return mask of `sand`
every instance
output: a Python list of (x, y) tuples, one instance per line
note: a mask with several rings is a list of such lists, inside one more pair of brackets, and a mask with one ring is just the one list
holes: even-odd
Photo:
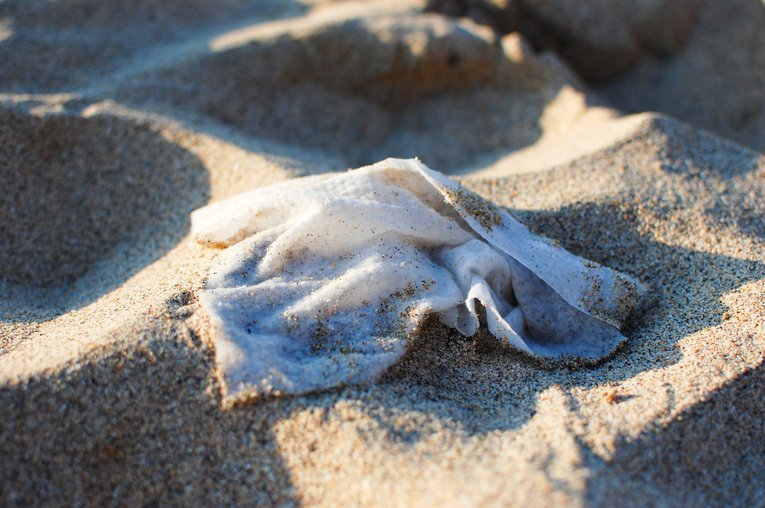
[[(704, 50), (714, 2), (700, 10), (686, 40), (665, 42), (661, 60), (634, 35), (648, 28), (628, 28), (637, 50), (618, 79), (596, 88), (567, 53), (539, 52), (519, 34), (424, 10), (424, 2), (157, 2), (146, 0), (128, 13), (115, 2), (0, 2), (0, 470), (0, 505), (221, 505), (550, 506), (761, 506), (765, 502), (765, 163), (755, 119), (737, 131), (718, 121), (738, 106), (760, 107), (759, 69), (745, 65), (757, 56), (720, 21), (714, 54)], [(533, 229), (577, 253), (638, 277), (651, 287), (652, 300), (628, 329), (629, 343), (597, 367), (548, 370), (482, 336), (468, 340), (433, 322), (424, 327), (407, 356), (377, 383), (299, 397), (225, 403), (209, 322), (196, 297), (215, 252), (190, 239), (188, 213), (196, 207), (269, 182), (353, 166), (387, 156), (420, 156), (427, 164), (459, 176), (470, 188), (508, 208)], [(679, 91), (723, 98), (727, 79), (740, 84), (726, 99), (694, 108), (672, 98)], [(759, 18), (751, 14), (743, 34), (765, 33)], [(702, 55), (732, 56), (724, 70)], [(690, 123), (646, 110), (661, 109)]]
[(737, 0), (726, 2), (705, 0), (697, 2), (696, 19), (687, 44), (672, 59), (648, 57), (614, 82), (603, 85), (600, 91), (617, 106), (628, 111), (661, 111), (761, 151), (765, 150), (765, 17), (765, 3), (760, 0)]

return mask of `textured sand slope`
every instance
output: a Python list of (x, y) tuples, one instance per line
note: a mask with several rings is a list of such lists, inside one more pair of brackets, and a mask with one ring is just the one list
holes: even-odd
[(176, 242), (188, 228), (188, 214), (207, 200), (207, 172), (201, 161), (175, 144), (164, 140), (160, 133), (150, 127), (116, 117), (87, 117), (64, 115), (37, 116), (7, 109), (0, 120), (3, 153), (0, 157), (3, 169), (0, 183), (5, 191), (0, 198), (0, 234), (6, 240), (0, 248), (0, 261), (10, 281), (24, 284), (49, 285), (76, 278), (120, 239), (136, 236), (136, 230), (149, 224), (175, 219)]
[[(143, 2), (127, 12), (117, 2), (0, 1), (0, 409), (0, 505), (284, 505), (711, 506), (765, 505), (765, 299), (765, 159), (761, 154), (665, 116), (646, 113), (623, 116), (600, 101), (553, 53), (535, 53), (518, 33), (501, 36), (474, 22), (420, 11), (424, 2)], [(463, 175), (467, 186), (511, 210), (536, 232), (550, 236), (575, 253), (637, 276), (652, 288), (653, 301), (627, 331), (631, 341), (601, 366), (571, 370), (547, 370), (481, 337), (470, 341), (432, 322), (415, 338), (411, 351), (379, 383), (301, 397), (225, 405), (210, 325), (195, 296), (215, 253), (188, 238), (188, 211), (250, 188), (299, 175), (337, 170), (390, 155), (418, 155), (434, 167)], [(628, 36), (620, 54), (605, 47), (591, 63), (603, 65), (641, 53), (636, 76), (647, 66), (644, 29), (613, 16)], [(682, 68), (702, 36), (694, 30), (685, 49), (655, 69)], [(741, 85), (735, 103), (757, 107), (756, 86)], [(582, 38), (589, 20), (578, 19), (555, 37)], [(666, 99), (695, 77), (666, 78)], [(654, 23), (657, 40), (674, 52), (681, 45)], [(570, 61), (606, 37), (571, 45)], [(709, 110), (727, 116), (728, 102)], [(724, 123), (703, 124), (728, 135)]]
[(4, 0), (0, 6), (0, 60), (4, 61), (0, 69), (0, 90), (17, 92), (38, 92), (71, 90), (87, 84), (95, 78), (103, 78), (137, 54), (146, 53), (147, 48), (189, 38), (191, 34), (202, 32), (211, 24), (226, 24), (240, 27), (244, 19), (256, 22), (298, 14), (306, 9), (299, 3), (288, 0), (222, 1), (200, 0), (159, 2), (152, 0), (144, 0), (127, 5), (117, 1), (65, 0), (54, 2), (43, 0)]
[[(121, 322), (134, 319), (136, 312), (171, 296), (186, 278), (186, 271), (178, 268), (180, 259), (199, 254), (182, 242), (189, 230), (189, 212), (212, 198), (224, 197), (239, 190), (312, 171), (324, 171), (337, 166), (319, 156), (286, 147), (228, 136), (234, 144), (203, 134), (211, 130), (226, 135), (214, 125), (200, 125), (197, 133), (138, 111), (121, 108), (107, 102), (83, 106), (67, 97), (37, 97), (31, 107), (9, 100), (2, 111), (5, 142), (0, 150), (0, 180), (10, 191), (0, 197), (4, 244), (0, 247), (2, 270), (0, 309), (4, 331), (0, 336), (4, 353), (18, 349), (22, 356), (8, 362), (0, 372), (4, 377), (33, 372), (72, 359), (102, 341), (111, 341), (111, 330)], [(123, 285), (134, 276), (154, 285)]]
[[(763, 431), (761, 399), (765, 312), (761, 304), (765, 277), (761, 192), (765, 184), (765, 163), (759, 155), (663, 118), (651, 118), (629, 140), (551, 171), (469, 183), (475, 190), (515, 209), (532, 228), (556, 239), (575, 252), (639, 276), (655, 289), (656, 303), (633, 327), (629, 345), (600, 368), (550, 372), (481, 340), (467, 341), (435, 325), (426, 328), (415, 348), (381, 384), (308, 397), (223, 409), (204, 318), (193, 298), (193, 288), (201, 282), (205, 257), (175, 255), (176, 297), (167, 292), (162, 305), (133, 304), (139, 316), (108, 334), (114, 345), (95, 349), (64, 370), (55, 369), (5, 386), (0, 396), (14, 417), (3, 420), (3, 442), (9, 458), (25, 467), (3, 469), (3, 491), (18, 500), (87, 499), (94, 503), (172, 500), (183, 503), (255, 500), (268, 504), (291, 502), (330, 504), (349, 502), (415, 504), (485, 500), (500, 503), (543, 505), (553, 502), (608, 504), (617, 497), (633, 504), (752, 504), (763, 498), (759, 478), (765, 452), (756, 436)], [(159, 296), (156, 277), (131, 278), (120, 291), (145, 291)], [(92, 304), (102, 311), (89, 316), (92, 324), (116, 302), (108, 298)], [(46, 335), (65, 334), (69, 324), (52, 324)], [(709, 442), (709, 435), (726, 436), (725, 448)], [(176, 251), (195, 248), (186, 239)], [(732, 418), (749, 401), (755, 406)], [(17, 360), (5, 354), (3, 366)]]
[[(357, 166), (391, 156), (406, 157), (419, 156), (445, 171), (456, 171), (468, 163), (534, 144), (539, 138), (577, 123), (589, 105), (576, 78), (551, 54), (535, 55), (516, 34), (500, 39), (486, 27), (433, 14), (420, 14), (408, 3), (381, 4), (375, 2), (323, 8), (316, 14), (237, 30), (210, 41), (209, 51), (123, 82), (117, 96), (134, 104), (165, 108), (166, 113), (184, 118), (192, 112), (209, 116), (249, 134), (317, 149), (345, 161), (348, 166)], [(545, 115), (562, 117), (560, 122), (543, 120)], [(603, 109), (601, 117), (615, 116)]]
[(603, 87), (602, 92), (617, 105), (631, 111), (657, 110), (667, 113), (760, 150), (765, 150), (765, 4), (760, 0), (737, 0), (728, 2), (698, 1), (696, 21), (690, 38), (684, 49), (671, 59), (647, 59), (615, 82)]
[(454, 16), (467, 16), (502, 33), (521, 32), (535, 50), (553, 50), (615, 106), (631, 112), (662, 111), (762, 151), (765, 146), (765, 4), (760, 0), (735, 0), (727, 3), (714, 0), (656, 0), (635, 2), (630, 0), (588, 0), (577, 2), (566, 0), (519, 0), (511, 2), (488, 0), (429, 0), (426, 9)]

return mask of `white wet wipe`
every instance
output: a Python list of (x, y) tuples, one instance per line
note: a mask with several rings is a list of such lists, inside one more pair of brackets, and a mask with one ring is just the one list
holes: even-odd
[(485, 309), (486, 326), (497, 339), (531, 355), (544, 358), (594, 361), (607, 355), (626, 339), (619, 330), (641, 299), (645, 289), (633, 278), (579, 257), (534, 234), (506, 212), (416, 160), (389, 159), (373, 165), (343, 173), (300, 178), (257, 189), (192, 212), (193, 231), (199, 241), (224, 249), (212, 265), (201, 301), (214, 320), (217, 359), (231, 396), (243, 392), (259, 395), (306, 392), (346, 384), (373, 381), (402, 356), (417, 327), (429, 314), (468, 337), (478, 332), (480, 305)]

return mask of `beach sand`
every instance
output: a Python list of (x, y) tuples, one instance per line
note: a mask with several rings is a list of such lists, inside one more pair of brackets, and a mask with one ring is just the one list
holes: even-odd
[[(704, 46), (716, 4), (704, 2), (683, 40), (665, 42), (661, 59), (640, 44), (591, 54), (626, 59), (624, 77), (602, 84), (582, 70), (581, 53), (540, 51), (533, 36), (492, 31), (474, 7), (471, 20), (428, 11), (417, 1), (142, 2), (128, 12), (115, 1), (24, 2), (7, 0), (0, 5), (0, 505), (194, 505), (547, 506), (761, 506), (765, 502), (765, 158), (762, 154), (762, 68), (746, 67), (765, 52), (750, 39), (765, 32), (765, 4), (750, 1), (747, 29), (752, 50), (718, 73)], [(216, 365), (212, 329), (196, 298), (215, 252), (189, 237), (191, 210), (260, 185), (304, 175), (343, 170), (390, 156), (416, 156), (509, 210), (536, 232), (548, 236), (575, 253), (638, 277), (650, 287), (650, 301), (627, 329), (629, 343), (595, 367), (547, 369), (481, 335), (468, 339), (432, 321), (413, 339), (410, 352), (377, 383), (297, 397), (230, 402)], [(738, 55), (745, 37), (728, 15), (715, 32), (718, 54)], [(749, 76), (723, 100), (696, 108), (674, 100), (680, 86), (703, 98), (740, 77)], [(714, 120), (747, 105), (754, 112), (738, 125)], [(575, 21), (565, 40), (578, 40)]]

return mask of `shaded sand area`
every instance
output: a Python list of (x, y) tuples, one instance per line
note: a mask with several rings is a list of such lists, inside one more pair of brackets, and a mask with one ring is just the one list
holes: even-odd
[[(586, 2), (588, 15), (565, 16), (565, 2), (394, 2), (310, 1), (140, 2), (130, 11), (117, 1), (0, 1), (0, 478), (0, 505), (225, 505), (546, 506), (757, 506), (765, 504), (765, 179), (763, 105), (764, 3), (752, 0), (722, 14), (713, 0), (700, 2), (688, 15), (687, 1), (638, 2), (658, 10), (635, 14), (624, 1), (604, 15), (603, 1)], [(342, 170), (386, 157), (416, 156), (433, 167), (460, 177), (468, 187), (506, 207), (527, 225), (585, 257), (634, 275), (651, 287), (652, 301), (628, 329), (629, 343), (600, 366), (577, 369), (546, 369), (481, 335), (469, 340), (433, 322), (418, 333), (408, 354), (376, 384), (290, 398), (229, 404), (214, 359), (212, 329), (196, 298), (215, 252), (189, 237), (189, 211), (255, 186), (307, 174)], [(593, 19), (608, 19), (606, 36), (592, 30)]]

